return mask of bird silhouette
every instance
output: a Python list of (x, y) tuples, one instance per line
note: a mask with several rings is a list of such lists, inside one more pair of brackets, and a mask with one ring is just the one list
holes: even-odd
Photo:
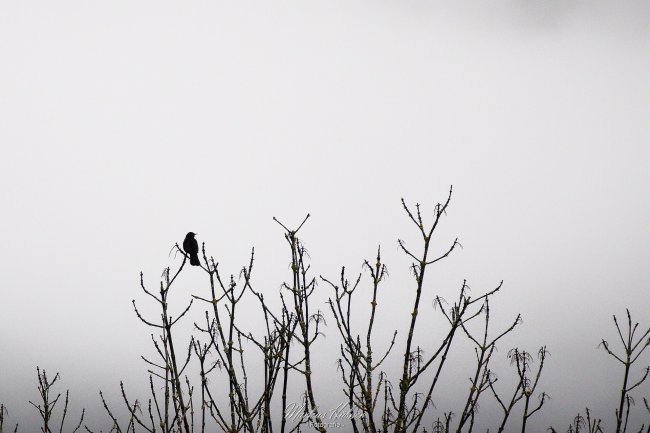
[(190, 264), (194, 266), (200, 266), (200, 263), (198, 255), (199, 249), (197, 240), (195, 238), (196, 233), (188, 232), (183, 242), (183, 249), (190, 257)]

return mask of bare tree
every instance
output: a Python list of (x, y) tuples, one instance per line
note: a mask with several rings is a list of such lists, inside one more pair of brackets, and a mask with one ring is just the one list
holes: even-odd
[(515, 348), (511, 349), (508, 353), (508, 357), (516, 369), (518, 379), (510, 400), (505, 400), (500, 396), (495, 387), (496, 379), (490, 381), (488, 385), (503, 411), (503, 416), (498, 429), (498, 433), (504, 431), (507, 422), (516, 404), (523, 399), (524, 401), (524, 407), (522, 413), (522, 424), (521, 431), (525, 432), (527, 424), (529, 418), (540, 410), (549, 397), (545, 392), (539, 393), (539, 402), (537, 406), (533, 408), (530, 405), (532, 397), (537, 389), (548, 352), (545, 345), (538, 350), (538, 358), (539, 362), (536, 373), (532, 368), (533, 362), (533, 357), (529, 352)]
[[(380, 247), (374, 261), (365, 260), (363, 268), (369, 279), (371, 288), (370, 319), (362, 335), (353, 330), (352, 322), (358, 313), (352, 306), (354, 297), (363, 281), (363, 272), (350, 281), (343, 267), (337, 282), (321, 277), (335, 292), (328, 302), (339, 334), (342, 340), (338, 364), (354, 432), (420, 432), (427, 411), (433, 406), (432, 397), (455, 339), (461, 330), (475, 346), (476, 368), (472, 374), (468, 395), (457, 422), (456, 431), (472, 431), (480, 395), (490, 386), (492, 374), (488, 366), (497, 342), (513, 330), (520, 320), (518, 315), (512, 325), (493, 337), (489, 337), (490, 309), (489, 299), (501, 289), (502, 283), (492, 290), (472, 300), (467, 283), (463, 281), (457, 299), (448, 310), (442, 297), (434, 296), (434, 304), (446, 320), (448, 326), (442, 333), (441, 341), (433, 343), (432, 347), (422, 347), (414, 343), (423, 295), (425, 274), (428, 267), (447, 257), (459, 244), (457, 238), (443, 253), (430, 258), (435, 231), (446, 212), (451, 199), (451, 189), (447, 200), (435, 206), (433, 220), (429, 225), (425, 224), (419, 203), (413, 210), (402, 201), (404, 211), (417, 228), (422, 238), (422, 254), (417, 256), (400, 240), (400, 250), (413, 260), (410, 270), (414, 278), (413, 298), (408, 331), (403, 342), (405, 348), (402, 354), (402, 373), (398, 380), (399, 386), (396, 394), (389, 373), (379, 369), (396, 346), (397, 330), (376, 357), (372, 337), (380, 292), (380, 286), (387, 276), (387, 267), (382, 261)], [(432, 431), (449, 431), (454, 415), (450, 412), (444, 414), (444, 420), (438, 419), (432, 427)], [(483, 316), (482, 337), (475, 337), (469, 326), (470, 322)]]
[[(0, 404), (0, 433), (2, 433), (5, 431), (4, 428), (6, 420), (6, 418), (9, 414), (8, 410), (4, 404)], [(18, 430), (18, 423), (16, 423), (13, 432), (16, 433)]]
[(650, 327), (640, 335), (637, 334), (639, 323), (632, 323), (630, 311), (626, 309), (627, 320), (626, 327), (622, 329), (615, 314), (613, 317), (614, 323), (621, 341), (623, 348), (623, 353), (617, 353), (612, 350), (609, 343), (603, 339), (601, 344), (605, 351), (620, 363), (622, 364), (624, 372), (620, 394), (619, 405), (615, 411), (616, 423), (616, 433), (626, 433), (630, 410), (633, 401), (630, 392), (639, 386), (647, 379), (650, 372), (650, 367), (645, 367), (642, 374), (641, 378), (630, 385), (630, 375), (633, 364), (638, 360), (641, 355), (650, 345)]
[[(40, 400), (37, 404), (31, 401), (29, 403), (38, 410), (42, 422), (41, 431), (44, 433), (52, 433), (57, 431), (53, 418), (56, 406), (62, 394), (58, 393), (55, 398), (51, 393), (53, 386), (60, 378), (59, 372), (52, 379), (48, 378), (46, 371), (37, 367), (38, 389)], [(69, 390), (66, 390), (63, 406), (61, 413), (58, 432), (63, 433), (65, 421), (68, 412), (69, 396)], [(84, 420), (85, 409), (82, 409), (80, 420), (71, 433), (77, 432), (80, 428)]]
[(468, 431), (472, 432), (474, 419), (480, 395), (491, 386), (490, 385), (494, 380), (492, 371), (488, 368), (492, 356), (496, 348), (496, 343), (512, 331), (521, 321), (521, 317), (519, 314), (511, 325), (496, 336), (491, 339), (488, 337), (489, 333), (490, 315), (489, 297), (485, 297), (481, 310), (484, 320), (482, 338), (478, 339), (468, 330), (464, 323), (460, 325), (467, 336), (475, 344), (476, 366), (474, 374), (470, 379), (470, 388), (463, 411), (462, 411), (456, 432), (460, 433), (467, 422), (471, 422)]

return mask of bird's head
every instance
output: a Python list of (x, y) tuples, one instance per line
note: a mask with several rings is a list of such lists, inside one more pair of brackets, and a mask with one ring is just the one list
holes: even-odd
[(196, 234), (197, 233), (192, 232), (188, 232), (186, 236), (188, 238), (194, 238)]

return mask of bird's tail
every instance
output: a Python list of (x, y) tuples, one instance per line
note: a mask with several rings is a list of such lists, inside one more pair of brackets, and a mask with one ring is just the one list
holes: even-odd
[(200, 266), (200, 262), (199, 259), (198, 254), (191, 254), (190, 257), (190, 264), (194, 266)]

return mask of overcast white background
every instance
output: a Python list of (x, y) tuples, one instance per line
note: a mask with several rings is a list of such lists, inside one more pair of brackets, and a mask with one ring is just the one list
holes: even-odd
[[(409, 1), (158, 2), (8, 1), (0, 2), (0, 240), (0, 398), (15, 416), (37, 415), (26, 400), (36, 398), (36, 365), (61, 373), (78, 406), (84, 403), (93, 419), (102, 419), (97, 390), (116, 396), (120, 379), (142, 386), (147, 370), (139, 355), (149, 350), (148, 333), (131, 311), (130, 299), (146, 302), (137, 292), (140, 269), (154, 287), (163, 267), (173, 262), (168, 250), (191, 229), (231, 273), (247, 261), (250, 246), (257, 247), (257, 286), (275, 294), (288, 268), (284, 240), (272, 216), (294, 225), (309, 211), (312, 217), (301, 233), (309, 249), (315, 273), (335, 277), (340, 264), (357, 271), (381, 242), (391, 271), (385, 299), (408, 299), (408, 261), (398, 253), (396, 239), (417, 240), (398, 199), (421, 203), (430, 212), (454, 184), (454, 195), (437, 249), (458, 236), (464, 248), (430, 274), (428, 293), (452, 297), (464, 277), (477, 292), (506, 280), (495, 307), (504, 322), (522, 312), (525, 324), (499, 348), (501, 359), (514, 344), (533, 350), (545, 343), (551, 352), (543, 387), (553, 398), (540, 416), (539, 431), (551, 424), (562, 427), (587, 404), (610, 422), (621, 372), (597, 345), (602, 337), (614, 338), (611, 316), (630, 308), (635, 318), (650, 327), (650, 172), (650, 4), (646, 1), (502, 0), (441, 2)], [(189, 275), (178, 286), (178, 306), (201, 289)], [(435, 401), (441, 410), (457, 409), (441, 396)], [(383, 311), (399, 310), (396, 302), (385, 302)], [(469, 374), (457, 374), (464, 390)], [(650, 395), (648, 384), (636, 396)], [(336, 343), (333, 325), (327, 337)]]

